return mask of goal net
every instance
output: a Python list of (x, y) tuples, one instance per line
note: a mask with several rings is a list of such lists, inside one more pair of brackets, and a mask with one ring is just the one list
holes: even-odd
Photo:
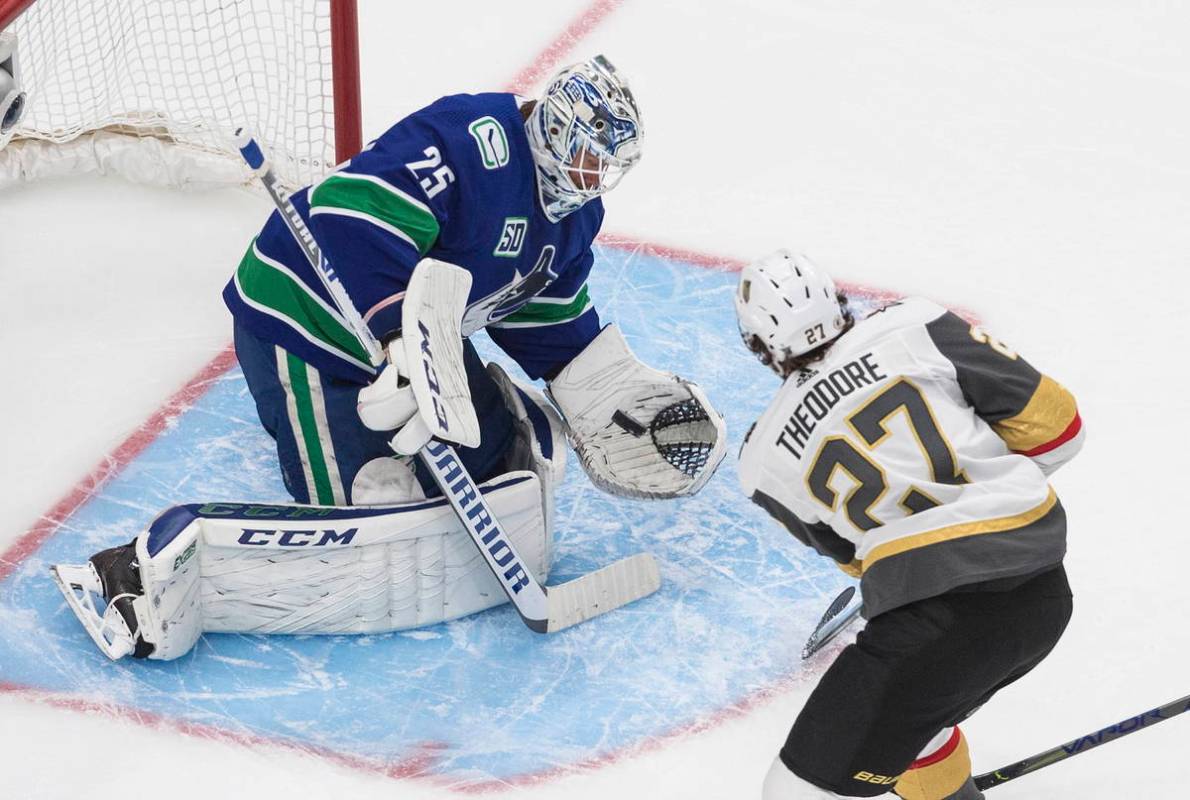
[(0, 183), (87, 172), (116, 173), (135, 181), (180, 187), (247, 182), (249, 178), (229, 140), (236, 127), (248, 124), (268, 149), (278, 175), (292, 188), (315, 181), (359, 147), (358, 59), (356, 51), (355, 0), (0, 0), (0, 29), (17, 34), (18, 68), (27, 97), (25, 113), (9, 145), (0, 150)]

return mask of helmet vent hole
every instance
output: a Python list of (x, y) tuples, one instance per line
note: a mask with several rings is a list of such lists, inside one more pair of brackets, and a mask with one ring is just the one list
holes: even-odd
[(782, 297), (782, 298), (788, 307), (792, 308), (793, 306), (792, 302), (789, 298), (785, 297)]
[(807, 299), (811, 299), (811, 295), (809, 287), (806, 287), (804, 291), (805, 291), (805, 295)]
[(770, 318), (775, 326), (779, 325), (779, 322), (776, 316), (772, 314), (769, 314)]
[(750, 300), (751, 281), (744, 280), (741, 285), (741, 295), (744, 302), (749, 302)]

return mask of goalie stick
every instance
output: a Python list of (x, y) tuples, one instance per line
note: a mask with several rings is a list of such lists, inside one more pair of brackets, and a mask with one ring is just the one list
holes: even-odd
[(1101, 729), (991, 772), (975, 776), (975, 785), (980, 790), (989, 789), (1086, 751), (1190, 710), (1190, 696), (1186, 696)]
[[(449, 442), (433, 439), (418, 453), (526, 625), (537, 633), (552, 633), (610, 611), (653, 593), (660, 587), (660, 574), (654, 557), (647, 553), (636, 554), (562, 584), (544, 587), (523, 567), (523, 562)], [(291, 232), (336, 304), (377, 367), (384, 361), (383, 349), (365, 324), (340, 281), (272, 170), (271, 164), (249, 131), (242, 127), (236, 131), (236, 145), (243, 158), (270, 195)]]

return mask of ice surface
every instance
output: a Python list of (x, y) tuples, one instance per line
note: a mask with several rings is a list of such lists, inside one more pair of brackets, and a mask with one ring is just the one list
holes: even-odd
[[(366, 134), (370, 134), (444, 92), (501, 88), (587, 8), (615, 6), (572, 53), (605, 52), (633, 79), (649, 137), (642, 166), (607, 199), (607, 229), (666, 244), (747, 258), (780, 246), (799, 246), (841, 277), (969, 307), (998, 335), (1075, 391), (1088, 428), (1088, 448), (1054, 479), (1071, 521), (1069, 569), (1076, 596), (1075, 618), (1052, 657), (966, 723), (977, 771), (994, 768), (1185, 694), (1190, 635), (1180, 615), (1190, 596), (1180, 575), (1190, 549), (1179, 514), (1188, 451), (1185, 298), (1190, 285), (1190, 105), (1189, 10), (1171, 3), (835, 2), (523, 2), (501, 5), (441, 0), (411, 28), (407, 4), (363, 3)], [(67, 182), (0, 195), (0, 372), (5, 390), (0, 396), (0, 551), (4, 550), (226, 343), (229, 327), (217, 293), (266, 208), (247, 195), (172, 196), (107, 182)], [(510, 750), (507, 738), (419, 736), (390, 715), (391, 748), (356, 756), (333, 749), (374, 740), (366, 719), (329, 727), (321, 717), (347, 716), (336, 700), (279, 718), (268, 711), (302, 696), (332, 698), (345, 671), (327, 649), (365, 650), (364, 642), (288, 642), (272, 663), (232, 636), (192, 656), (209, 683), (177, 666), (172, 698), (162, 665), (103, 665), (42, 579), (46, 553), (37, 552), (0, 589), (0, 670), (60, 691), (38, 693), (0, 684), (0, 790), (21, 799), (127, 794), (132, 783), (179, 798), (252, 797), (456, 798), (459, 792), (410, 775), (446, 768), (449, 781), (487, 780), (448, 754)], [(654, 697), (682, 689), (672, 708), (615, 698), (642, 717), (595, 728), (605, 708), (583, 706), (575, 727), (543, 729), (531, 764), (484, 763), (484, 776), (513, 776), (511, 783), (478, 783), (472, 791), (541, 798), (757, 798), (762, 776), (829, 653), (801, 673), (791, 660), (819, 601), (841, 580), (746, 508), (727, 464), (702, 497), (675, 506), (672, 526), (608, 516), (574, 470), (566, 489), (557, 579), (621, 552), (654, 549), (662, 563), (665, 593), (593, 624), (660, 626), (670, 643), (698, 641), (703, 648), (664, 653)], [(1179, 768), (1190, 719), (1178, 719), (993, 790), (992, 798), (1175, 799), (1187, 794)], [(698, 298), (700, 327), (693, 333), (660, 324), (658, 347), (683, 345), (681, 371), (709, 385), (729, 414), (735, 439), (770, 378), (736, 348), (714, 273), (655, 264), (616, 278), (662, 296)], [(72, 556), (116, 540), (201, 480), (222, 493), (254, 474), (267, 482), (251, 489), (280, 498), (261, 450), (214, 437), (202, 457), (249, 465), (242, 475), (173, 474), (148, 451), (120, 479), (143, 479), (165, 501), (130, 495), (91, 504), (112, 514), (105, 527), (71, 527), (46, 544)], [(452, 625), (396, 637), (407, 649), (458, 650), (478, 664), (511, 612), (500, 608), (471, 620), (478, 651), (446, 636)], [(624, 323), (634, 347), (656, 363), (678, 364), (648, 339), (620, 283), (601, 286), (596, 300)], [(606, 658), (578, 644), (601, 628), (584, 625), (539, 648), (566, 648), (574, 670), (635, 657), (617, 640)], [(201, 406), (177, 427), (252, 423), (249, 411), (214, 416)], [(509, 716), (488, 715), (479, 724), (506, 737), (524, 731)], [(517, 780), (578, 758), (580, 772)], [(759, 615), (743, 633), (720, 620)], [(529, 680), (504, 664), (493, 681)], [(721, 391), (732, 363), (740, 368), (730, 395)], [(617, 689), (643, 685), (623, 671)], [(672, 608), (664, 626), (652, 615)]]
[[(243, 377), (232, 368), (0, 585), (0, 681), (99, 701), (185, 721), (393, 766), (425, 753), (423, 773), (449, 785), (489, 784), (557, 772), (692, 725), (802, 672), (797, 650), (845, 576), (777, 531), (759, 510), (741, 501), (733, 459), (728, 459), (713, 481), (695, 498), (646, 503), (611, 497), (593, 489), (573, 459), (558, 496), (558, 555), (551, 581), (565, 581), (638, 550), (654, 551), (663, 566), (664, 586), (657, 596), (554, 637), (534, 636), (508, 607), (415, 632), (370, 636), (310, 637), (205, 636), (190, 655), (171, 663), (122, 661), (114, 665), (94, 649), (46, 576), (47, 563), (81, 562), (92, 552), (129, 540), (165, 508), (176, 503), (231, 500), (285, 501), (271, 440), (259, 425)], [(640, 358), (654, 365), (682, 364), (683, 375), (702, 384), (727, 417), (732, 453), (779, 382), (741, 347), (734, 328), (731, 298), (737, 276), (619, 247), (599, 247), (590, 289), (605, 322), (616, 322)], [(481, 352), (515, 371), (515, 365), (484, 338)], [(856, 312), (865, 314), (873, 300), (857, 295)]]

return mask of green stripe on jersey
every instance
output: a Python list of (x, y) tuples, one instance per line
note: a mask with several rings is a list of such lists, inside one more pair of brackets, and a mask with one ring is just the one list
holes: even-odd
[(587, 286), (585, 284), (573, 298), (552, 302), (542, 298), (533, 300), (512, 314), (499, 320), (498, 325), (507, 323), (512, 325), (529, 326), (540, 326), (557, 324), (570, 321), (582, 315), (590, 305)]
[(320, 439), (308, 379), (307, 365), (297, 357), (286, 353), (287, 364), (290, 382), (298, 416), (298, 429), (294, 435), (302, 437), (308, 457), (308, 461), (315, 484), (316, 497), (311, 497), (311, 502), (323, 505), (335, 505), (335, 499), (331, 485), (325, 456)]
[(316, 186), (311, 196), (311, 213), (345, 211), (381, 223), (383, 227), (394, 228), (415, 246), (420, 256), (424, 256), (439, 236), (439, 223), (427, 206), (389, 184), (363, 176), (349, 174), (333, 174)]
[(237, 283), (245, 299), (272, 310), (290, 326), (303, 330), (311, 338), (323, 343), (330, 349), (340, 351), (366, 364), (371, 362), (369, 356), (354, 334), (337, 314), (333, 313), (302, 283), (291, 274), (261, 259), (257, 252), (255, 239), (237, 268)]

